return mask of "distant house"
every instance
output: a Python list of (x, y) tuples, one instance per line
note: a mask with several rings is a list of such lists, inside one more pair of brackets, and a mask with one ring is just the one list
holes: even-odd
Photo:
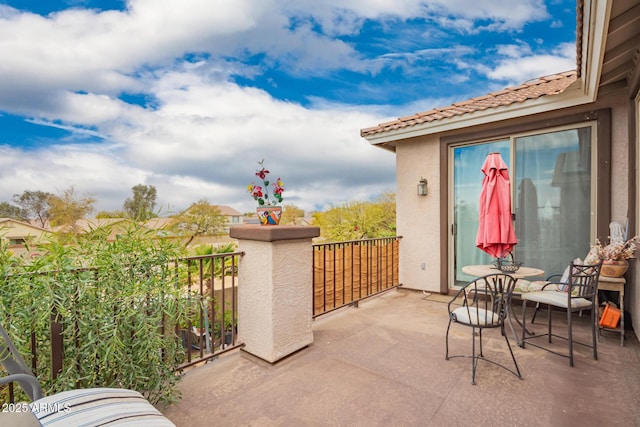
[[(109, 233), (107, 237), (107, 241), (115, 241), (118, 235), (125, 233), (127, 229), (131, 226), (130, 220), (123, 218), (93, 218), (89, 219), (79, 219), (74, 225), (73, 232), (82, 234), (91, 232), (100, 229), (109, 228)], [(69, 226), (63, 226), (53, 227), (52, 231), (58, 233), (63, 233), (69, 230)]]
[(228, 233), (230, 225), (238, 225), (243, 223), (243, 214), (232, 208), (228, 206), (220, 205), (215, 205), (220, 211), (222, 215), (224, 215), (227, 219), (227, 224), (226, 232)]
[(25, 244), (29, 244), (33, 245), (48, 241), (51, 235), (50, 231), (40, 227), (24, 222), (9, 218), (0, 218), (0, 242), (8, 244), (8, 249), (17, 254), (26, 252)]
[[(236, 210), (228, 206), (220, 205), (210, 205), (213, 207), (218, 209), (221, 215), (225, 217), (226, 219), (225, 233), (228, 233), (230, 226), (235, 225), (243, 224), (243, 215)], [(147, 221), (145, 225), (149, 228), (159, 230), (163, 230), (169, 235), (175, 233), (171, 233), (170, 229), (176, 225), (176, 220), (173, 218), (154, 218)], [(181, 215), (188, 213), (191, 207), (185, 210)]]
[(175, 220), (170, 217), (155, 217), (157, 218), (152, 218), (146, 221), (144, 224), (145, 227), (151, 230), (155, 230), (158, 237), (165, 237), (173, 235), (170, 229), (175, 224)]

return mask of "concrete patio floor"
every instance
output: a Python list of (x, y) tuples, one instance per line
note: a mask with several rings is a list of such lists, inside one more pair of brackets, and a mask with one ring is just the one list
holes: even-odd
[[(575, 367), (571, 368), (567, 359), (531, 346), (521, 349), (509, 335), (524, 380), (490, 363), (479, 363), (475, 386), (471, 384), (471, 360), (466, 358), (444, 359), (444, 338), (447, 325), (446, 302), (449, 297), (399, 289), (391, 291), (360, 303), (360, 307), (342, 309), (313, 321), (314, 341), (312, 345), (272, 365), (238, 350), (186, 373), (179, 385), (183, 397), (177, 404), (159, 409), (178, 426), (572, 426), (640, 426), (640, 345), (632, 331), (627, 331), (625, 346), (621, 348), (618, 334), (608, 332), (602, 335), (598, 348), (598, 360), (594, 362), (590, 349), (580, 346), (574, 348)], [(509, 365), (510, 357), (498, 330), (485, 333), (485, 356)], [(458, 326), (451, 333), (452, 354), (468, 354), (470, 350), (470, 329)], [(579, 339), (589, 339), (586, 315), (574, 329)], [(558, 347), (566, 350), (566, 342), (559, 340)], [(560, 326), (561, 315), (554, 324)]]

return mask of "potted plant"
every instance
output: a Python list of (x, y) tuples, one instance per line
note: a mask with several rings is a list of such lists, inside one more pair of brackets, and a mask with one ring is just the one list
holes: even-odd
[(609, 277), (622, 277), (629, 267), (628, 259), (634, 257), (635, 252), (637, 245), (638, 237), (636, 236), (625, 241), (617, 241), (604, 245), (597, 239), (596, 244), (591, 247), (597, 257), (602, 260), (602, 264), (601, 275)]
[(256, 171), (255, 175), (262, 180), (262, 185), (257, 185), (253, 183), (247, 186), (248, 191), (251, 195), (258, 203), (257, 211), (258, 217), (262, 225), (278, 225), (282, 214), (282, 208), (277, 204), (283, 201), (282, 194), (285, 190), (283, 181), (278, 177), (275, 182), (271, 183), (268, 178), (270, 171), (264, 168), (264, 159), (258, 163), (261, 168)]
[(230, 345), (233, 341), (233, 335), (235, 331), (236, 324), (236, 320), (234, 317), (231, 309), (227, 309), (224, 313), (224, 330), (225, 328), (224, 337), (224, 341), (225, 345)]

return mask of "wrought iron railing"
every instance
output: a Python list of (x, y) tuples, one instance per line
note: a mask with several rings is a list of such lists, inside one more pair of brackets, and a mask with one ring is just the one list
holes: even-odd
[(399, 256), (399, 241), (401, 237), (393, 237), (369, 239), (319, 244), (313, 244), (313, 318), (345, 306), (352, 305), (357, 306), (358, 301), (400, 285), (398, 264)]
[[(185, 321), (179, 323), (174, 319), (164, 319), (163, 324), (175, 325), (176, 331), (182, 339), (185, 350), (185, 360), (175, 369), (180, 370), (215, 357), (240, 346), (237, 339), (237, 312), (238, 264), (241, 252), (226, 253), (187, 257), (173, 261), (171, 266), (175, 276), (171, 281), (184, 289), (184, 296), (188, 301), (189, 312)], [(75, 330), (64, 326), (66, 321), (62, 313), (51, 313), (48, 331), (46, 339), (37, 341), (35, 331), (24, 331), (29, 341), (31, 367), (36, 373), (41, 363), (51, 364), (51, 378), (55, 380), (64, 367), (64, 354), (73, 354), (73, 349), (65, 348), (63, 344), (74, 340), (64, 340), (63, 334)], [(66, 271), (64, 276), (70, 280), (69, 286), (99, 286), (99, 273), (97, 269), (85, 268)], [(36, 280), (41, 281), (56, 280), (60, 272), (20, 273), (20, 280)], [(5, 276), (3, 286), (11, 286), (12, 276)], [(66, 307), (69, 311), (74, 311), (74, 307)], [(47, 280), (47, 275), (53, 276)], [(43, 344), (48, 348), (41, 348)]]
[(180, 332), (184, 345), (187, 350), (185, 362), (178, 366), (178, 370), (200, 363), (241, 346), (237, 339), (237, 315), (238, 265), (242, 252), (233, 252), (220, 254), (186, 257), (175, 262), (176, 275), (179, 269), (180, 263), (186, 263), (188, 296), (192, 301), (192, 310), (186, 327), (181, 328)]

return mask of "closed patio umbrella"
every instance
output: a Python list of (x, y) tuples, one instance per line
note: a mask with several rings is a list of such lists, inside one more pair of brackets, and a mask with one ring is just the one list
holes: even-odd
[(479, 202), (479, 222), (476, 243), (477, 247), (493, 257), (501, 257), (512, 251), (517, 242), (512, 220), (511, 204), (510, 183), (507, 165), (503, 160), (499, 153), (489, 153), (481, 169), (484, 175)]

